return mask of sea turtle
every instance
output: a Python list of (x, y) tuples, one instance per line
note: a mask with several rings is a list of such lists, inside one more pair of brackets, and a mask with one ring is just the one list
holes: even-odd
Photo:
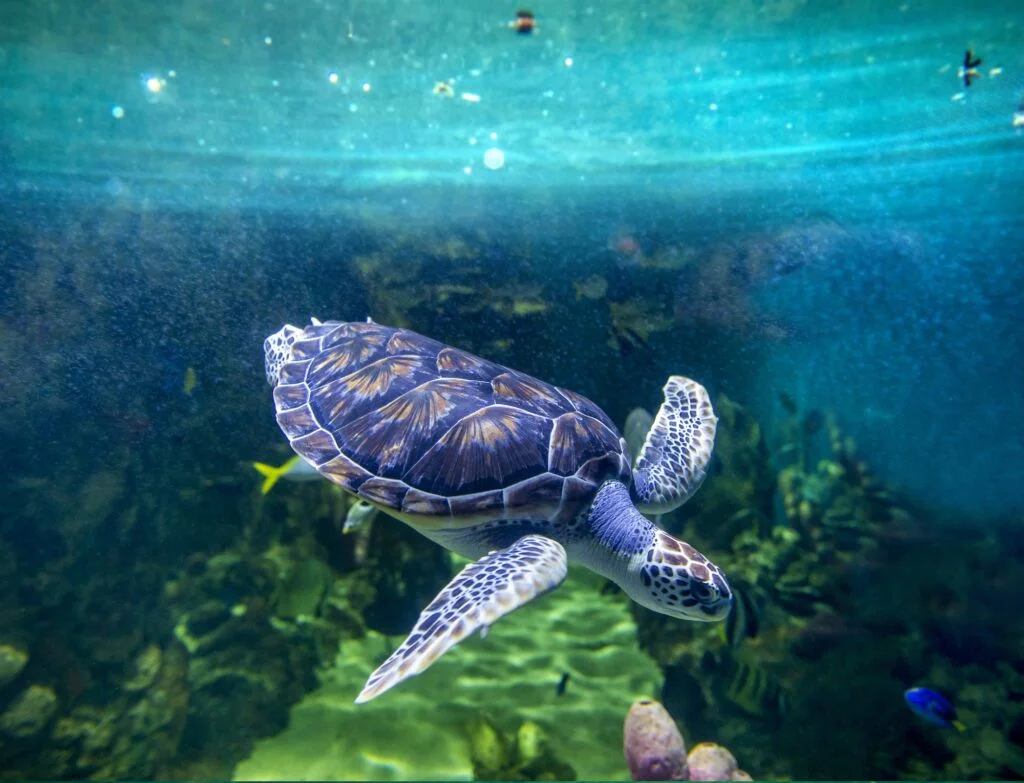
[(733, 595), (721, 571), (690, 545), (657, 528), (642, 513), (663, 513), (681, 505), (703, 482), (712, 450), (717, 421), (705, 389), (693, 380), (671, 375), (664, 387), (664, 399), (632, 471), (628, 446), (607, 414), (584, 397), (416, 333), (371, 322), (313, 321), (303, 329), (288, 324), (265, 340), (265, 368), (276, 406), (277, 421), (295, 451), (327, 478), (452, 551), (473, 559), (422, 612), (409, 636), (371, 675), (355, 702), (366, 702), (430, 666), (439, 656), (479, 628), (482, 633), (498, 618), (562, 583), (571, 559), (614, 581), (636, 602), (670, 616), (701, 621), (723, 620), (731, 608)]

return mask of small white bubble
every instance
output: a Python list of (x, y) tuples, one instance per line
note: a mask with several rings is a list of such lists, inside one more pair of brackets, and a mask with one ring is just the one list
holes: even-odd
[(279, 85), (279, 80), (275, 79), (271, 81), (271, 83), (273, 87), (278, 87)]
[(146, 86), (149, 91), (153, 93), (158, 93), (162, 90), (164, 83), (162, 80), (156, 77), (151, 77), (146, 80)]
[(470, 137), (469, 140), (469, 144), (471, 145), (475, 145), (478, 143), (478, 139), (475, 137)]
[(170, 78), (175, 78), (177, 75), (176, 70), (172, 69), (171, 69), (167, 71), (167, 76)]
[(497, 170), (503, 167), (505, 160), (505, 156), (502, 150), (495, 148), (490, 148), (484, 153), (483, 162), (486, 167), (491, 170)]
[(265, 36), (263, 40), (266, 45), (270, 46), (273, 42), (271, 36)]
[(355, 103), (350, 103), (348, 107), (349, 111), (354, 113), (358, 111), (358, 105)]
[(372, 87), (370, 83), (368, 82), (363, 82), (362, 87), (362, 89), (364, 93), (368, 93), (371, 91)]
[(467, 165), (463, 169), (464, 174), (468, 175), (472, 174), (473, 170), (471, 166)]
[(564, 63), (565, 67), (572, 67), (574, 63), (574, 61), (572, 57), (567, 57), (564, 59)]
[(709, 110), (712, 111), (717, 111), (719, 107), (716, 103), (711, 103), (709, 106)]
[(328, 75), (328, 79), (331, 84), (337, 84), (339, 80), (339, 75), (335, 72), (331, 71)]
[(489, 138), (492, 140), (496, 140), (497, 138), (497, 133), (495, 132), (493, 132), (489, 134)]
[(115, 105), (111, 110), (112, 116), (116, 119), (122, 119), (125, 114), (125, 110), (119, 105)]

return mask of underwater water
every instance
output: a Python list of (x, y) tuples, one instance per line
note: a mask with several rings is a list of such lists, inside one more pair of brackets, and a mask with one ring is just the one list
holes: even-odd
[[(81, 3), (53, 1), (6, 5), (0, 19), (0, 368), (3, 513), (0, 523), (0, 778), (630, 779), (622, 727), (634, 700), (660, 700), (691, 747), (718, 742), (755, 779), (1024, 779), (1024, 494), (1024, 318), (1024, 54), (1016, 2), (668, 1), (532, 5), (533, 31), (514, 5), (338, 2)], [(589, 397), (623, 433), (635, 407), (657, 413), (666, 377), (681, 373), (706, 387), (719, 421), (707, 479), (690, 501), (655, 521), (722, 567), (736, 598), (723, 623), (692, 623), (641, 607), (612, 582), (572, 561), (564, 585), (457, 644), (428, 669), (362, 705), (354, 698), (466, 561), (382, 513), (352, 530), (360, 507), (335, 484), (290, 472), (269, 488), (262, 475), (295, 455), (277, 423), (262, 344), (284, 324), (367, 320), (424, 335)], [(447, 453), (447, 477), (476, 469), (474, 439)], [(415, 431), (393, 420), (384, 446)], [(936, 695), (910, 705), (903, 692), (920, 686)]]

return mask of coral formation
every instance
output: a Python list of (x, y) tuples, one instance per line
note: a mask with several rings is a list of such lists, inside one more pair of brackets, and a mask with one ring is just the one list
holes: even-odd
[(683, 737), (668, 711), (659, 703), (651, 699), (640, 699), (633, 704), (626, 718), (624, 729), (624, 751), (633, 781), (663, 781), (684, 780), (707, 781), (740, 781), (752, 779), (748, 773), (739, 769), (735, 757), (725, 748), (715, 743), (706, 742), (698, 744), (687, 754)]
[(648, 698), (635, 701), (627, 715), (624, 728), (624, 753), (633, 780), (689, 780), (685, 742), (671, 717), (661, 704)]

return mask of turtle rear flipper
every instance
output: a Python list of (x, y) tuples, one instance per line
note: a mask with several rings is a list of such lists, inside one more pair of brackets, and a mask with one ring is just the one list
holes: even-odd
[(464, 568), (422, 612), (409, 636), (371, 676), (355, 701), (364, 703), (378, 696), (402, 681), (425, 670), (444, 653), (479, 628), (485, 629), (502, 616), (556, 587), (565, 579), (567, 572), (567, 555), (562, 545), (552, 539), (538, 535), (525, 535), (507, 548), (494, 551)]
[(681, 376), (671, 376), (664, 387), (664, 401), (657, 414), (634, 466), (632, 492), (635, 503), (641, 512), (655, 514), (666, 513), (683, 504), (700, 486), (706, 475), (713, 448), (717, 422), (707, 391), (699, 383)]

